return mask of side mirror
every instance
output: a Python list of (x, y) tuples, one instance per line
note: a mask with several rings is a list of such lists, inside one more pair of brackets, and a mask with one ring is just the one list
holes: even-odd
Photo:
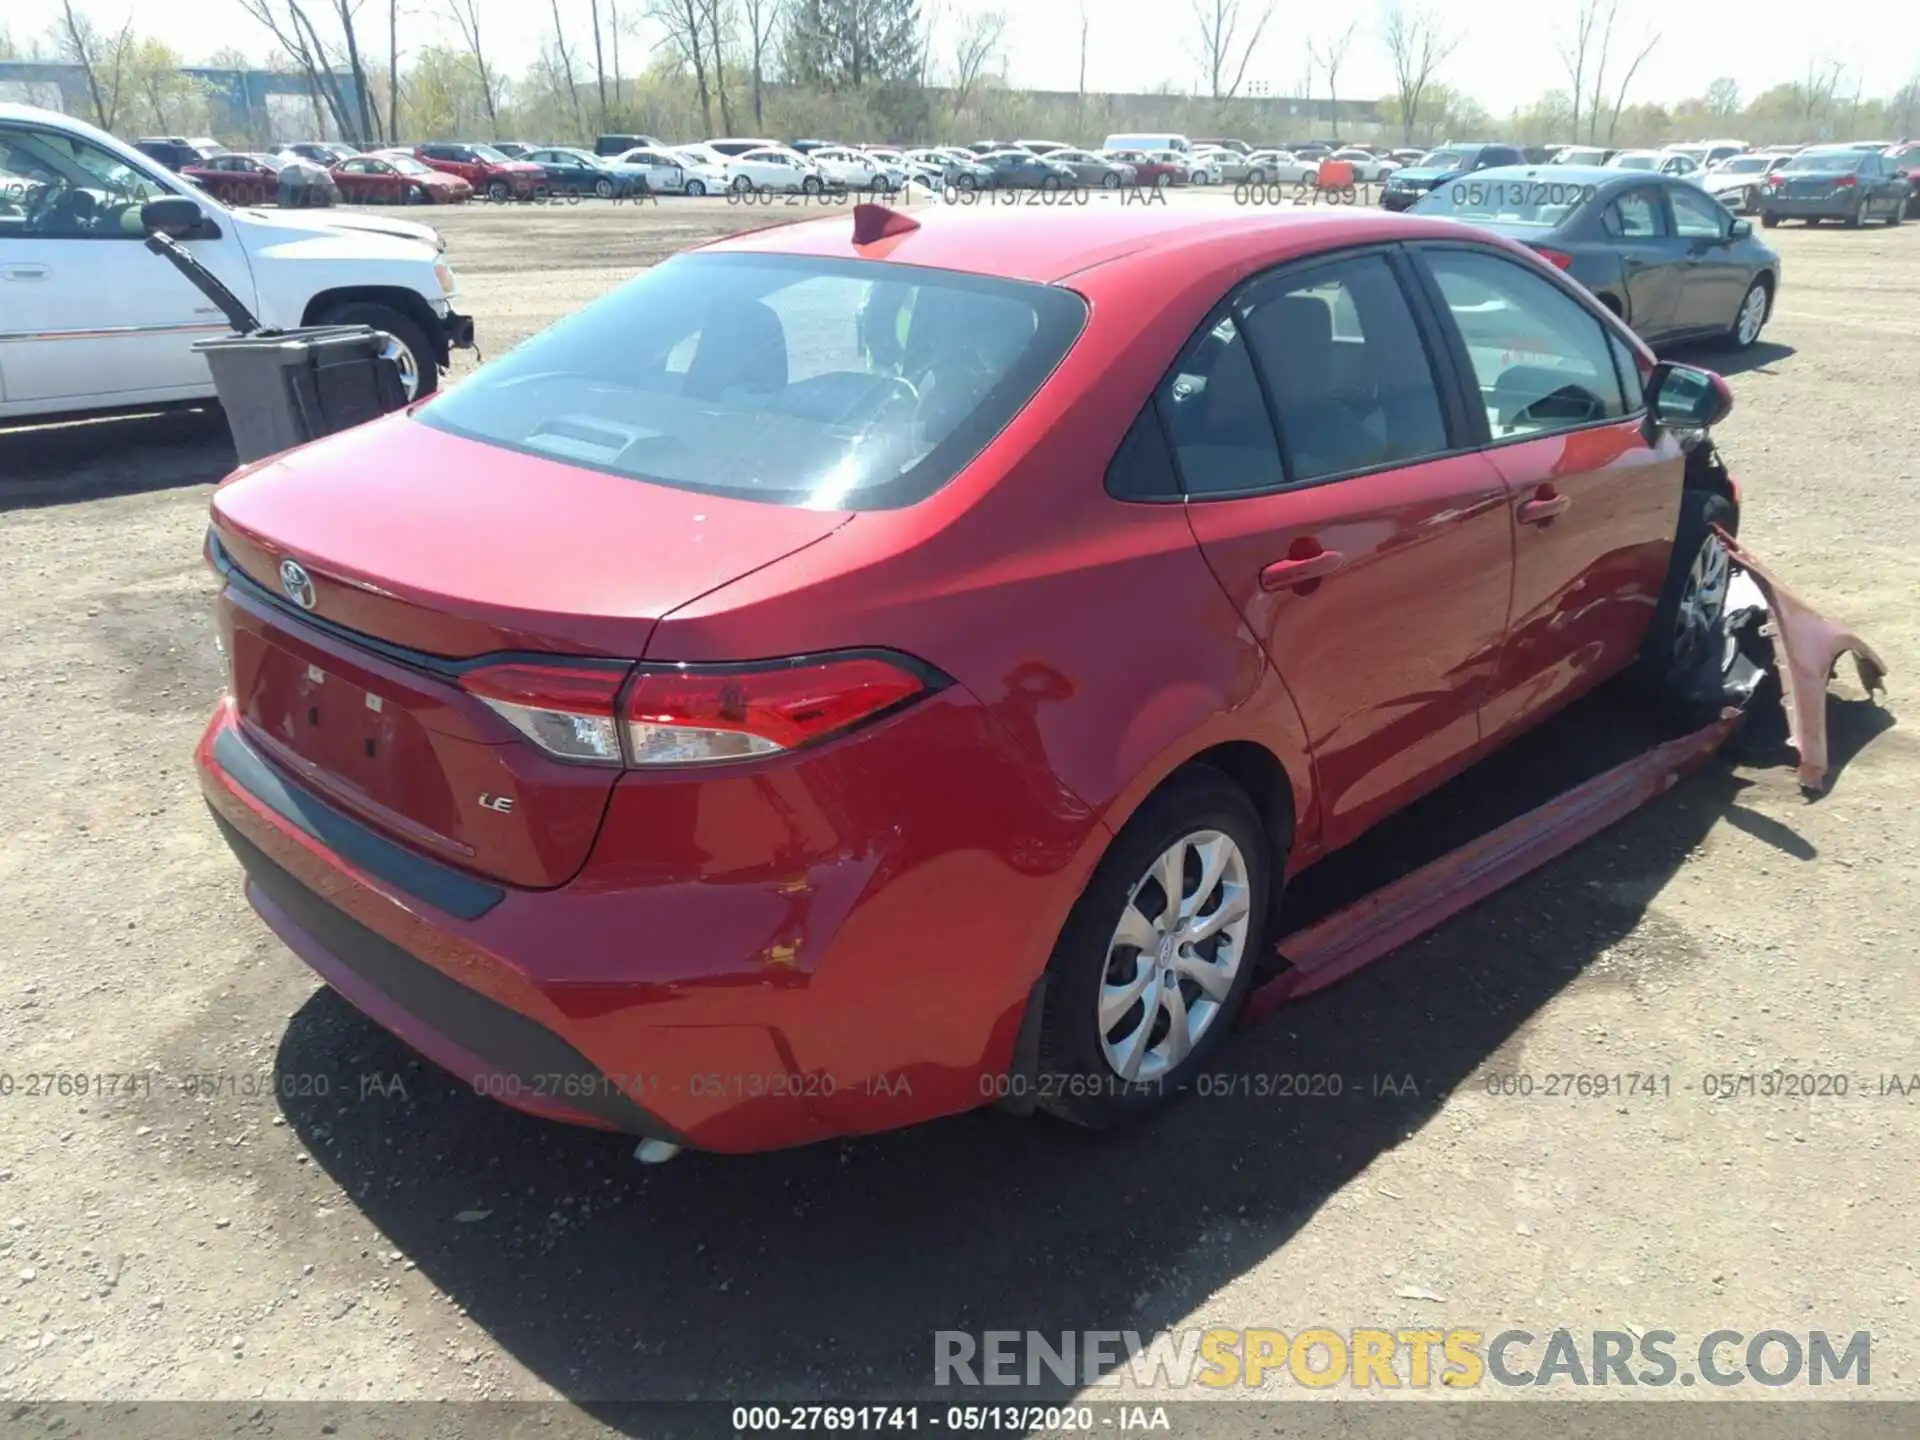
[(1721, 375), (1705, 369), (1664, 361), (1656, 365), (1648, 381), (1646, 394), (1651, 417), (1661, 426), (1686, 429), (1707, 429), (1723, 420), (1733, 407), (1732, 392)]
[(1743, 239), (1752, 235), (1752, 221), (1741, 216), (1732, 221), (1729, 230), (1729, 238), (1734, 239)]
[(210, 223), (206, 214), (197, 201), (187, 196), (169, 196), (147, 202), (141, 208), (142, 229), (149, 234), (163, 234), (175, 240), (199, 237), (209, 232)]

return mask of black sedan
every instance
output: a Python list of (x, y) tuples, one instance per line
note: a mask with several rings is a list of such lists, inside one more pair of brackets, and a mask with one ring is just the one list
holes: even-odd
[(1882, 154), (1849, 147), (1829, 146), (1804, 149), (1767, 177), (1759, 202), (1762, 225), (1773, 228), (1786, 218), (1798, 218), (1813, 226), (1824, 219), (1837, 219), (1856, 229), (1875, 217), (1893, 226), (1901, 223), (1910, 193), (1907, 179), (1896, 174)]
[(1078, 182), (1075, 172), (1068, 167), (1024, 150), (1004, 149), (983, 154), (978, 162), (993, 172), (993, 185), (999, 188), (1028, 188), (1054, 190), (1074, 188)]
[(1433, 190), (1413, 207), (1415, 213), (1451, 218), (1525, 243), (1585, 286), (1651, 344), (1713, 339), (1739, 350), (1754, 344), (1768, 318), (1780, 283), (1780, 257), (1754, 236), (1750, 221), (1737, 218), (1695, 184), (1660, 175), (1609, 168), (1553, 165), (1537, 167), (1500, 167), (1455, 179)]

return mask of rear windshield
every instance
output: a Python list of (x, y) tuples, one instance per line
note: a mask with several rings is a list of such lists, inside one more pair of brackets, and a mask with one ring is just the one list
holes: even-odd
[(912, 504), (945, 485), (1022, 409), (1077, 338), (1087, 314), (1083, 299), (1061, 288), (879, 262), (762, 255), (688, 254), (666, 261), (480, 370), (416, 414), (419, 421), (469, 438), (677, 488), (819, 509), (880, 509)]
[(1558, 226), (1579, 206), (1593, 199), (1598, 192), (1593, 185), (1545, 179), (1518, 178), (1494, 180), (1459, 180), (1431, 191), (1412, 207), (1415, 213), (1443, 216), (1469, 221), (1546, 228)]
[(1785, 171), (1846, 172), (1854, 170), (1863, 157), (1859, 152), (1843, 151), (1827, 151), (1823, 152), (1806, 152), (1792, 158), (1781, 168)]

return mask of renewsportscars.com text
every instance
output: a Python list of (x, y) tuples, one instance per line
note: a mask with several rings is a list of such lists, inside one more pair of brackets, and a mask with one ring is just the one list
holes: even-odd
[(1871, 1334), (1718, 1329), (1691, 1341), (1664, 1329), (1505, 1330), (1310, 1327), (1291, 1333), (1266, 1328), (1160, 1331), (1144, 1338), (1135, 1331), (937, 1331), (934, 1336), (934, 1380), (940, 1386), (1038, 1386), (1044, 1384), (1216, 1390), (1276, 1383), (1320, 1390), (1342, 1385), (1357, 1389), (1604, 1386), (1691, 1387), (1871, 1385)]

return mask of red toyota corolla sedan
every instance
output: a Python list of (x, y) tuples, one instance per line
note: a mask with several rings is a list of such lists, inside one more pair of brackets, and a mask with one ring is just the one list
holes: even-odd
[(350, 1002), (489, 1096), (545, 1116), (718, 1151), (749, 1151), (896, 1126), (1007, 1099), (1099, 1126), (1171, 1098), (1225, 1036), (1255, 976), (1284, 880), (1614, 673), (1636, 667), (1656, 685), (1714, 642), (1729, 565), (1707, 522), (1734, 523), (1734, 486), (1696, 435), (1731, 403), (1718, 377), (1654, 358), (1592, 298), (1524, 249), (1441, 220), (1347, 212), (1244, 215), (1115, 206), (1066, 211), (932, 210), (915, 223), (877, 209), (743, 235), (671, 259), (420, 406), (240, 471), (216, 492), (208, 544), (231, 683), (197, 751), (206, 794), (267, 924)]

